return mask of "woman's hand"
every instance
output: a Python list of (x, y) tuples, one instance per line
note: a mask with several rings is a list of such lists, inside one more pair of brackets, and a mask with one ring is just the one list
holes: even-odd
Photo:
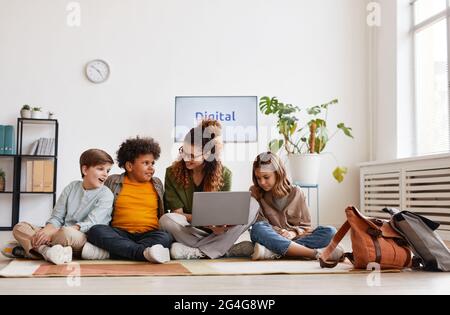
[(187, 214), (183, 213), (183, 214), (186, 218), (186, 219), (190, 224), (192, 221), (192, 214)]
[(290, 240), (294, 239), (297, 235), (298, 234), (292, 231), (289, 231), (285, 229), (281, 229), (278, 233), (282, 236)]

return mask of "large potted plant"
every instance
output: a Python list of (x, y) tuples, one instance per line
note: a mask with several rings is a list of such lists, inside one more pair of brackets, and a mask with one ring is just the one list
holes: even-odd
[[(297, 106), (282, 103), (275, 97), (268, 97), (266, 96), (261, 98), (259, 104), (261, 112), (267, 115), (275, 115), (277, 118), (277, 128), (283, 139), (274, 139), (269, 144), (269, 149), (276, 154), (281, 148), (287, 153), (293, 181), (311, 185), (317, 184), (320, 165), (320, 157), (330, 140), (332, 139), (340, 132), (353, 139), (352, 128), (348, 127), (343, 123), (339, 123), (336, 129), (331, 136), (327, 125), (328, 111), (329, 107), (338, 103), (337, 99), (331, 101), (327, 103), (311, 107), (306, 109), (307, 117), (305, 124), (301, 124), (299, 120), (301, 109)], [(344, 176), (347, 172), (347, 168), (339, 166), (333, 172), (333, 176), (339, 183), (344, 180)]]

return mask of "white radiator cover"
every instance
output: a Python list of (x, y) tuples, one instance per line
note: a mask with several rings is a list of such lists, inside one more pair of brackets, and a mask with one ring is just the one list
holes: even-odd
[(393, 207), (418, 213), (440, 223), (439, 233), (445, 240), (450, 240), (450, 154), (445, 154), (416, 158), (403, 159), (387, 162), (373, 162), (360, 164), (361, 210), (368, 216), (383, 218), (389, 218), (389, 216), (381, 211), (384, 207)]

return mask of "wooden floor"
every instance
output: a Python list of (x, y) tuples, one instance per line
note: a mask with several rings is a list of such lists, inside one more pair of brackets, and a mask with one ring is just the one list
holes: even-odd
[(311, 294), (444, 294), (450, 294), (450, 274), (442, 273), (410, 273), (406, 274), (381, 274), (378, 283), (376, 278), (365, 275), (309, 275), (305, 276), (289, 275), (241, 276), (207, 277), (147, 277), (125, 278), (81, 278), (79, 285), (73, 286), (72, 280), (63, 278), (41, 279), (0, 279), (0, 294), (90, 294), (143, 294), (184, 295), (188, 293), (194, 295), (203, 295), (207, 294), (218, 295), (247, 295), (252, 294), (263, 295), (296, 294), (300, 295)]
[[(404, 273), (368, 275), (355, 274), (351, 275), (280, 275), (248, 276), (232, 276), (158, 277), (149, 277), (91, 278), (81, 278), (78, 284), (70, 279), (61, 278), (31, 279), (10, 279), (0, 278), (0, 294), (91, 294), (144, 294), (183, 295), (187, 294), (198, 295), (239, 295), (266, 294), (271, 295), (338, 294), (431, 294), (450, 294), (450, 273), (436, 273), (417, 272), (413, 273)], [(0, 258), (0, 269), (6, 264), (7, 260)]]

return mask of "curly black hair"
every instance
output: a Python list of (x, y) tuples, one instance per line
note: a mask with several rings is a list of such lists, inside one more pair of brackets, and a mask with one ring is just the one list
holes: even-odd
[(152, 154), (155, 160), (159, 159), (161, 151), (160, 144), (152, 138), (140, 138), (139, 136), (135, 138), (128, 139), (120, 145), (120, 147), (117, 153), (117, 157), (118, 167), (125, 168), (126, 161), (127, 162), (135, 163), (133, 162), (141, 155)]

